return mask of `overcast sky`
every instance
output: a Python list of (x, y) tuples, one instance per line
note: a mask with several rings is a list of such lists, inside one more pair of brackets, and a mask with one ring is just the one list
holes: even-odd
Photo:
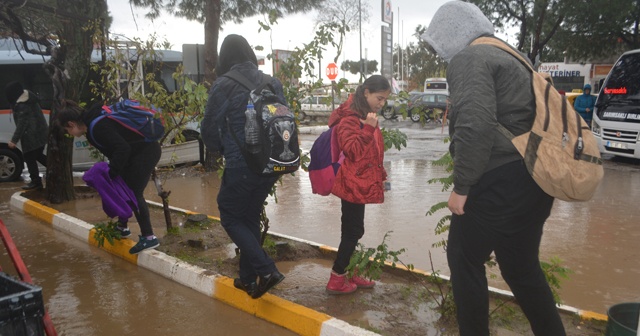
[[(145, 39), (154, 32), (160, 37), (165, 37), (173, 45), (172, 49), (182, 51), (182, 44), (204, 44), (204, 26), (194, 21), (189, 21), (164, 14), (153, 22), (143, 17), (147, 10), (131, 7), (128, 0), (107, 0), (110, 12), (114, 19), (111, 29), (111, 34), (121, 34), (128, 37), (137, 37)], [(418, 41), (412, 35), (419, 23), (427, 26), (438, 7), (449, 0), (391, 0), (394, 16), (393, 38), (396, 45), (400, 39), (402, 45)], [(313, 27), (317, 13), (311, 12), (303, 14), (290, 15), (280, 20), (273, 30), (273, 49), (292, 49), (310, 41), (314, 34)], [(371, 10), (370, 22), (362, 24), (363, 46), (362, 55), (380, 62), (381, 54), (381, 16), (382, 0), (361, 0), (365, 3), (369, 3)], [(268, 53), (269, 45), (269, 34), (265, 32), (258, 33), (258, 20), (265, 21), (262, 16), (246, 18), (241, 26), (230, 22), (224, 26), (219, 38), (220, 44), (227, 34), (241, 34), (253, 45), (261, 45), (265, 47), (264, 56)], [(357, 60), (359, 56), (359, 36), (357, 30), (346, 37), (345, 51), (339, 62), (345, 60)], [(270, 64), (260, 68), (270, 74)], [(333, 58), (336, 52), (329, 51), (326, 58)], [(327, 65), (323, 61), (322, 68)]]

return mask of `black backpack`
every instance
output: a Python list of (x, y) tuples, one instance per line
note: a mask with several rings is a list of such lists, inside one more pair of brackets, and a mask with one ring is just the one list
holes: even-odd
[(239, 147), (250, 169), (261, 176), (275, 176), (294, 172), (300, 167), (300, 152), (297, 127), (294, 114), (287, 106), (281, 103), (271, 83), (271, 76), (263, 74), (262, 82), (257, 85), (249, 80), (237, 70), (231, 70), (223, 76), (231, 79), (250, 91), (249, 100), (253, 102), (259, 127), (260, 149), (256, 152), (250, 152), (244, 142), (239, 140), (235, 132), (230, 128), (227, 115), (227, 126), (232, 137)]

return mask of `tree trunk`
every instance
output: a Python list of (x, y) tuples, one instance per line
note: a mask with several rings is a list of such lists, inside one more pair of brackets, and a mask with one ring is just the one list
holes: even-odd
[(91, 53), (93, 49), (92, 30), (86, 28), (90, 20), (101, 19), (107, 12), (107, 5), (105, 0), (57, 0), (57, 8), (65, 8), (70, 12), (87, 20), (62, 18), (59, 32), (60, 48), (52, 50), (52, 58), (46, 66), (48, 71), (52, 78), (54, 88), (53, 107), (50, 119), (46, 184), (46, 190), (47, 199), (53, 203), (60, 203), (75, 199), (73, 188), (72, 165), (73, 139), (67, 138), (63, 129), (55, 122), (57, 111), (62, 105), (65, 99), (76, 101), (80, 101), (82, 91), (85, 86), (90, 68)]
[(205, 51), (205, 82), (209, 88), (215, 80), (215, 72), (214, 72), (218, 56), (218, 50), (217, 50), (220, 28), (221, 4), (221, 0), (205, 1), (205, 45), (204, 43)]
[[(215, 68), (218, 56), (218, 50), (217, 50), (220, 28), (221, 4), (221, 0), (205, 1), (205, 86), (206, 84), (209, 88), (215, 80)], [(220, 167), (219, 162), (221, 157), (219, 152), (213, 152), (206, 148), (206, 152), (204, 166), (205, 170), (209, 172), (218, 170)]]

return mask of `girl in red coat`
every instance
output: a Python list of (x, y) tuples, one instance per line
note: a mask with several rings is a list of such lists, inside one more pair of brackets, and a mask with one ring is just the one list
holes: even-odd
[(386, 173), (383, 166), (384, 152), (384, 144), (378, 122), (377, 113), (384, 105), (390, 93), (390, 84), (384, 76), (374, 75), (366, 80), (347, 101), (334, 110), (329, 119), (329, 126), (334, 127), (333, 132), (337, 132), (338, 144), (346, 158), (338, 172), (331, 192), (341, 199), (341, 240), (338, 251), (326, 289), (329, 294), (345, 294), (354, 292), (358, 288), (372, 288), (375, 283), (358, 276), (348, 277), (345, 270), (360, 238), (364, 235), (364, 225), (365, 203), (382, 203), (384, 199), (384, 184)]

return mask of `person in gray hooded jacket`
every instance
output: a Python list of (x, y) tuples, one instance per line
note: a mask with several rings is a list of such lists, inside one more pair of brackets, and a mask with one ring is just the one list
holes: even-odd
[(450, 86), (450, 150), (454, 163), (454, 186), (448, 202), (452, 215), (448, 239), (447, 253), (460, 335), (489, 335), (489, 314), (488, 288), (484, 264), (494, 252), (503, 277), (510, 287), (527, 318), (535, 335), (566, 335), (551, 291), (540, 266), (538, 254), (544, 224), (551, 211), (554, 199), (542, 191), (528, 172), (522, 158), (509, 140), (498, 131), (497, 126), (501, 124), (517, 136), (529, 130), (535, 117), (535, 104), (530, 72), (513, 56), (495, 47), (487, 45), (469, 45), (478, 37), (493, 36), (494, 27), (476, 5), (460, 1), (450, 1), (439, 8), (422, 38), (448, 63), (447, 80)]

